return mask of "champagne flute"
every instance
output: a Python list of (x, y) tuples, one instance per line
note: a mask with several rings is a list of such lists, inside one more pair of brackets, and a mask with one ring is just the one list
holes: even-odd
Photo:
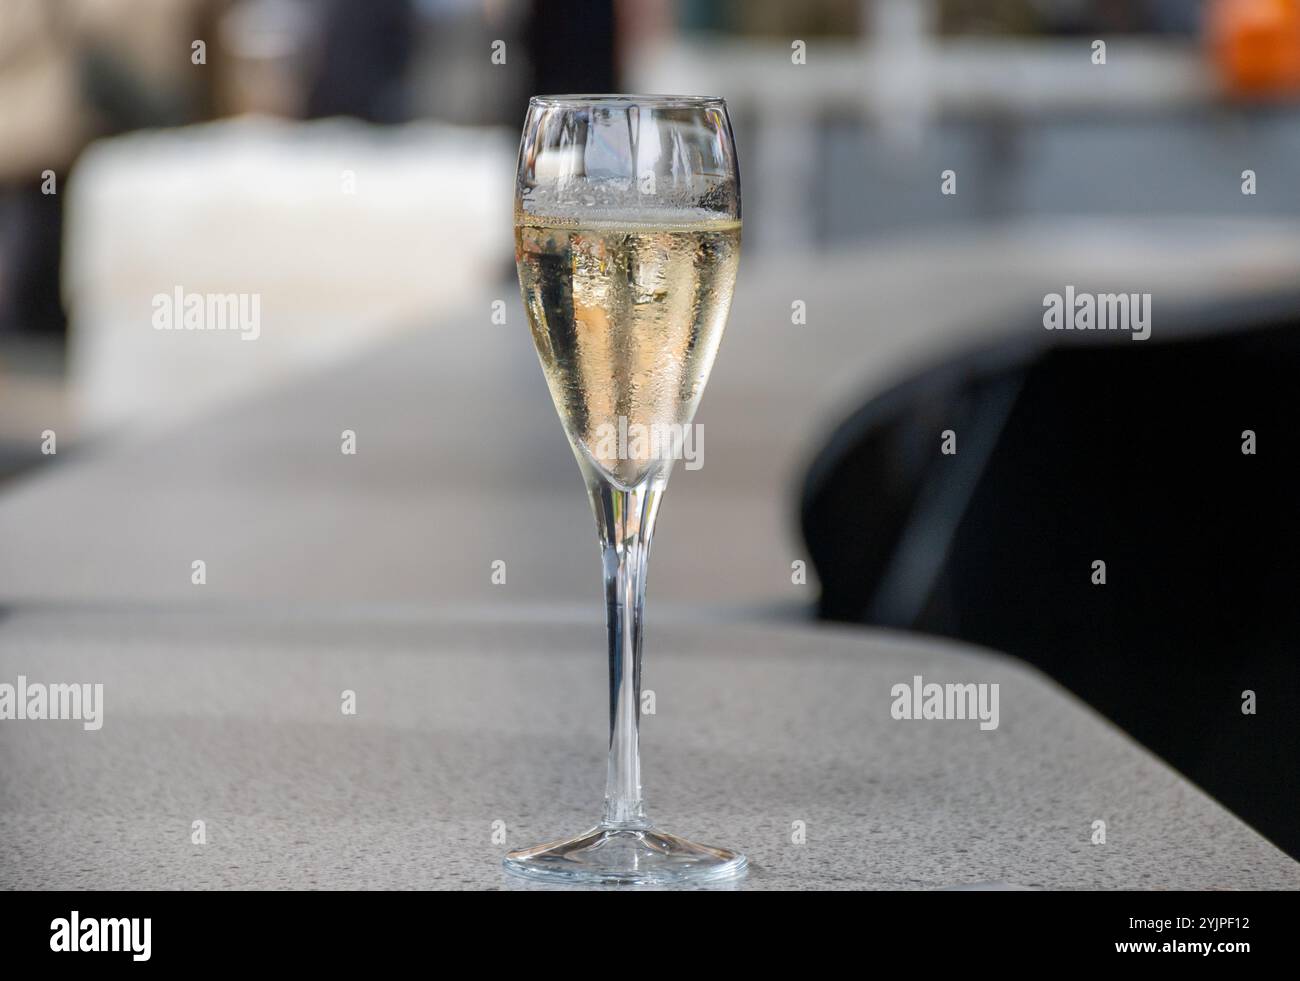
[(657, 883), (724, 879), (744, 872), (745, 856), (658, 831), (646, 817), (641, 796), (639, 741), (642, 618), (648, 553), (660, 502), (676, 456), (685, 444), (722, 335), (738, 268), (741, 233), (739, 176), (729, 117), (722, 98), (672, 96), (576, 95), (531, 98), (519, 154), (515, 204), (516, 259), (524, 306), (551, 395), (588, 488), (603, 560), (609, 653), (610, 731), (604, 815), (598, 826), (576, 837), (509, 853), (504, 866), (517, 874), (559, 881)]

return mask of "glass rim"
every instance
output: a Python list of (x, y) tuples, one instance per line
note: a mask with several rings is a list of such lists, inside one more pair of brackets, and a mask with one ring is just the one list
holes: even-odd
[(529, 106), (584, 107), (612, 106), (619, 107), (669, 108), (726, 108), (725, 99), (717, 96), (652, 94), (597, 93), (593, 94), (551, 94), (530, 96)]

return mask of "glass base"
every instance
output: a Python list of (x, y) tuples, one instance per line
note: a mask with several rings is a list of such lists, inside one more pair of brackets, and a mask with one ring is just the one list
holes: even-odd
[(511, 852), (504, 859), (504, 867), (512, 873), (533, 879), (567, 883), (677, 884), (724, 880), (743, 875), (748, 864), (744, 855), (725, 849), (697, 844), (646, 826), (600, 825), (577, 837)]

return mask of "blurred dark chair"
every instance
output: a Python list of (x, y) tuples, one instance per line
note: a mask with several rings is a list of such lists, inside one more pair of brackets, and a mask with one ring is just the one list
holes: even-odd
[[(1058, 333), (1027, 324), (1019, 340), (957, 357), (870, 401), (835, 432), (810, 469), (802, 498), (802, 529), (822, 586), (820, 614), (829, 619), (879, 624), (959, 638), (1012, 653), (1038, 667), (1107, 716), (1291, 854), (1300, 858), (1300, 669), (1300, 514), (1295, 477), (1300, 453), (1300, 295), (1177, 311), (1157, 298), (1153, 334), (1142, 342), (1120, 334)], [(957, 454), (941, 455), (941, 432), (955, 430)], [(1243, 690), (1256, 692), (1257, 715), (1242, 714)], [(1105, 560), (1106, 584), (1094, 585), (1092, 562)], [(1242, 453), (1244, 430), (1256, 433), (1256, 454)]]
[(322, 25), (322, 51), (307, 97), (306, 115), (309, 119), (345, 115), (375, 123), (401, 123), (411, 118), (405, 90), (406, 74), (415, 53), (416, 20), (412, 0), (371, 0), (363, 5), (346, 0), (326, 0), (318, 11)]

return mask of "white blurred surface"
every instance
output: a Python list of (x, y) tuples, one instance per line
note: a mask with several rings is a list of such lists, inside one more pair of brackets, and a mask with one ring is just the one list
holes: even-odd
[[(501, 132), (420, 124), (394, 130), (335, 120), (304, 124), (249, 117), (175, 130), (138, 133), (94, 144), (69, 177), (64, 289), (70, 316), (70, 368), (79, 424), (84, 431), (169, 426), (249, 388), (360, 349), (401, 325), (433, 318), (497, 280), (509, 255), (513, 139)], [(179, 287), (187, 293), (260, 294), (261, 330), (257, 340), (244, 340), (237, 331), (171, 331), (154, 329), (152, 299)]]
[[(0, 495), (0, 602), (490, 603), (505, 608), (521, 599), (599, 604), (599, 569), (590, 506), (539, 369), (515, 283), (502, 278), (458, 309), (431, 313), (422, 325), (299, 381), (273, 385), (161, 438), (101, 444), (82, 457), (53, 457)], [(795, 524), (799, 480), (834, 426), (871, 396), (971, 346), (1001, 339), (1043, 340), (1042, 296), (1061, 288), (1153, 293), (1153, 344), (1177, 332), (1179, 305), (1290, 287), (1300, 278), (1300, 231), (1291, 225), (1235, 222), (1051, 222), (924, 236), (831, 255), (744, 257), (729, 323), (698, 418), (705, 434), (702, 470), (677, 470), (661, 513), (650, 577), (650, 602), (766, 607), (810, 602), (813, 588), (791, 585), (791, 562), (804, 556)], [(509, 589), (494, 587), (488, 572), (497, 558), (509, 563)], [(145, 323), (143, 334), (198, 347), (212, 338), (153, 332)], [(209, 582), (198, 590), (189, 579), (194, 558), (208, 562)], [(356, 456), (339, 453), (343, 429), (357, 433)], [(506, 299), (506, 324), (491, 324), (490, 303)], [(794, 300), (807, 303), (807, 325), (790, 323)], [(262, 349), (263, 342), (217, 337), (235, 349)]]

